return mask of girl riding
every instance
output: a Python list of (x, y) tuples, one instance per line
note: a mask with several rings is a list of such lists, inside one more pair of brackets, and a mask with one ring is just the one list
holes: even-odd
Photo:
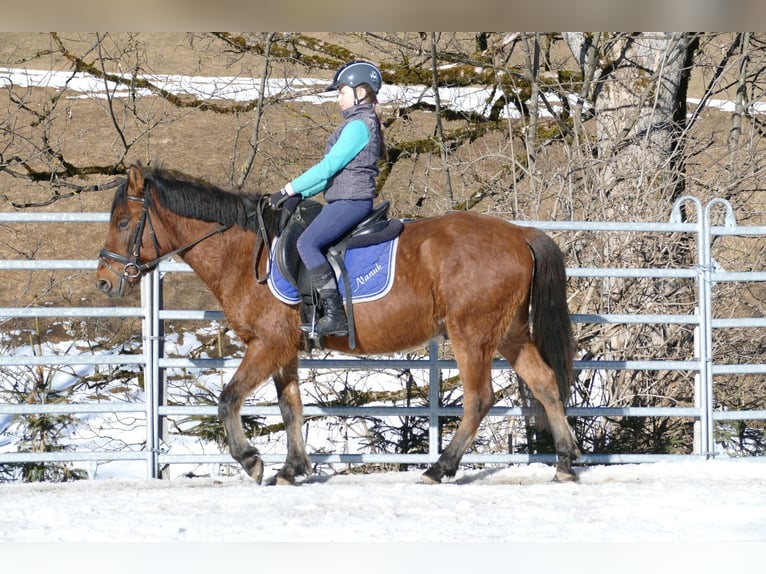
[(380, 112), (376, 97), (382, 85), (381, 73), (375, 65), (365, 61), (352, 61), (338, 69), (328, 90), (338, 90), (337, 100), (344, 121), (328, 138), (322, 160), (288, 183), (270, 198), (271, 205), (278, 209), (291, 197), (306, 199), (323, 191), (326, 204), (318, 215), (300, 236), (297, 243), (299, 255), (309, 271), (312, 287), (318, 295), (317, 311), (323, 313), (314, 325), (302, 325), (301, 329), (320, 335), (348, 335), (348, 326), (335, 275), (323, 252), (325, 247), (346, 233), (372, 211), (376, 178), (379, 172), (378, 161), (385, 155)]

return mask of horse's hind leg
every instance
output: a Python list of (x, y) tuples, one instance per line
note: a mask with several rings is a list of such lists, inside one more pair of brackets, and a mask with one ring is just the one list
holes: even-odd
[(547, 365), (526, 333), (518, 333), (514, 336), (508, 335), (497, 350), (506, 358), (543, 406), (553, 435), (558, 461), (554, 481), (572, 481), (578, 479), (572, 468), (572, 462), (578, 458), (580, 454), (573, 432), (566, 419), (564, 405), (560, 395), (553, 370)]
[(299, 390), (298, 363), (297, 359), (286, 366), (274, 373), (273, 377), (277, 390), (280, 410), (285, 426), (287, 442), (287, 457), (284, 465), (276, 475), (276, 484), (294, 484), (296, 476), (303, 475), (307, 476), (311, 474), (312, 464), (306, 452), (305, 445), (301, 431), (303, 420), (303, 407)]
[(467, 448), (472, 444), (480, 424), (494, 402), (494, 397), (491, 386), (491, 354), (475, 348), (472, 352), (467, 351), (452, 338), (453, 345), (464, 390), (463, 407), (463, 417), (452, 440), (439, 457), (438, 461), (425, 472), (422, 477), (423, 482), (432, 483), (439, 483), (444, 476), (450, 477), (456, 474), (460, 461)]

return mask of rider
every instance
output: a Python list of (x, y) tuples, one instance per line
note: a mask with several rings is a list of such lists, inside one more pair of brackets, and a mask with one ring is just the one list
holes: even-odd
[[(271, 205), (278, 209), (291, 197), (297, 195), (304, 199), (323, 192), (327, 204), (301, 235), (297, 242), (298, 253), (308, 270), (312, 286), (317, 293), (323, 314), (314, 327), (318, 335), (347, 335), (348, 326), (335, 275), (323, 252), (323, 248), (346, 233), (372, 211), (376, 177), (379, 173), (378, 162), (385, 155), (380, 110), (376, 99), (382, 83), (380, 70), (370, 62), (357, 60), (348, 63), (338, 69), (327, 91), (338, 90), (337, 100), (344, 121), (328, 138), (322, 160), (288, 183), (270, 198)], [(303, 330), (312, 331), (312, 325), (301, 325)]]

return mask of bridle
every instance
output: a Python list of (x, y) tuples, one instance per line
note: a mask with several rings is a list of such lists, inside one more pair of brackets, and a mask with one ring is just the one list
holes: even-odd
[[(185, 251), (214, 235), (221, 234), (230, 228), (233, 224), (223, 224), (197, 239), (164, 255), (160, 255), (160, 248), (149, 213), (149, 206), (145, 196), (141, 198), (133, 196), (127, 196), (128, 200), (142, 203), (142, 210), (139, 216), (137, 224), (130, 241), (129, 255), (125, 256), (103, 248), (99, 251), (99, 261), (105, 267), (120, 278), (118, 290), (119, 296), (123, 295), (127, 283), (153, 270), (163, 260)], [(154, 246), (156, 257), (149, 261), (141, 263), (140, 251), (143, 240), (144, 229), (147, 225)], [(124, 265), (121, 273), (112, 267), (108, 261)]]

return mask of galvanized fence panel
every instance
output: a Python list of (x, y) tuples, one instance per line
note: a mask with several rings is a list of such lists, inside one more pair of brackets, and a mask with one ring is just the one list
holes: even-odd
[[(569, 407), (566, 414), (573, 417), (693, 417), (698, 435), (691, 455), (617, 454), (582, 454), (581, 463), (636, 463), (715, 456), (714, 421), (766, 419), (766, 410), (714, 411), (714, 376), (728, 374), (766, 374), (766, 364), (717, 364), (713, 353), (712, 336), (714, 329), (766, 327), (766, 317), (734, 319), (713, 319), (712, 285), (716, 282), (766, 281), (766, 272), (727, 272), (716, 268), (711, 255), (711, 242), (715, 236), (766, 236), (766, 226), (738, 226), (728, 201), (717, 199), (705, 204), (688, 195), (675, 203), (670, 222), (516, 222), (550, 231), (590, 231), (610, 233), (684, 233), (696, 236), (697, 264), (691, 268), (567, 268), (568, 277), (651, 278), (682, 278), (695, 280), (699, 309), (698, 314), (572, 314), (572, 320), (579, 323), (650, 324), (687, 324), (697, 329), (699, 344), (693, 360), (581, 360), (574, 363), (577, 370), (676, 370), (696, 373), (695, 407)], [(165, 404), (162, 373), (173, 368), (236, 368), (240, 359), (176, 358), (164, 356), (162, 341), (163, 323), (171, 320), (224, 321), (221, 311), (164, 309), (161, 284), (166, 273), (191, 273), (189, 266), (170, 260), (161, 263), (158, 270), (142, 279), (140, 307), (0, 308), (0, 317), (130, 317), (143, 318), (143, 352), (139, 354), (46, 355), (32, 356), (0, 355), (0, 367), (16, 365), (141, 365), (144, 382), (143, 403), (0, 404), (0, 415), (130, 413), (143, 416), (146, 428), (145, 448), (137, 450), (0, 453), (0, 463), (138, 460), (146, 462), (147, 477), (159, 477), (163, 465), (180, 464), (233, 463), (229, 454), (180, 455), (167, 453), (164, 444), (163, 421), (172, 416), (217, 416), (215, 406), (173, 406)], [(301, 358), (300, 369), (421, 369), (427, 372), (430, 385), (428, 406), (377, 406), (333, 407), (306, 404), (305, 416), (422, 417), (429, 418), (429, 450), (427, 454), (315, 453), (309, 455), (314, 463), (433, 463), (440, 454), (439, 418), (463, 415), (459, 407), (441, 407), (439, 385), (442, 369), (456, 369), (455, 361), (439, 358), (437, 341), (430, 342), (428, 356), (421, 359)], [(108, 213), (0, 213), (0, 222), (66, 223), (71, 222), (109, 222)], [(0, 260), (0, 270), (55, 270), (66, 269), (95, 270), (96, 260)], [(555, 456), (505, 453), (465, 454), (464, 463), (500, 463), (555, 462)], [(279, 416), (278, 405), (244, 406), (243, 415)], [(524, 416), (528, 413), (521, 407), (492, 407), (490, 416)], [(680, 208), (689, 203), (696, 209), (696, 222), (680, 222)], [(713, 209), (725, 210), (725, 225), (711, 225)], [(264, 463), (281, 463), (285, 454), (263, 454)], [(494, 360), (493, 371), (510, 368), (504, 360)]]

